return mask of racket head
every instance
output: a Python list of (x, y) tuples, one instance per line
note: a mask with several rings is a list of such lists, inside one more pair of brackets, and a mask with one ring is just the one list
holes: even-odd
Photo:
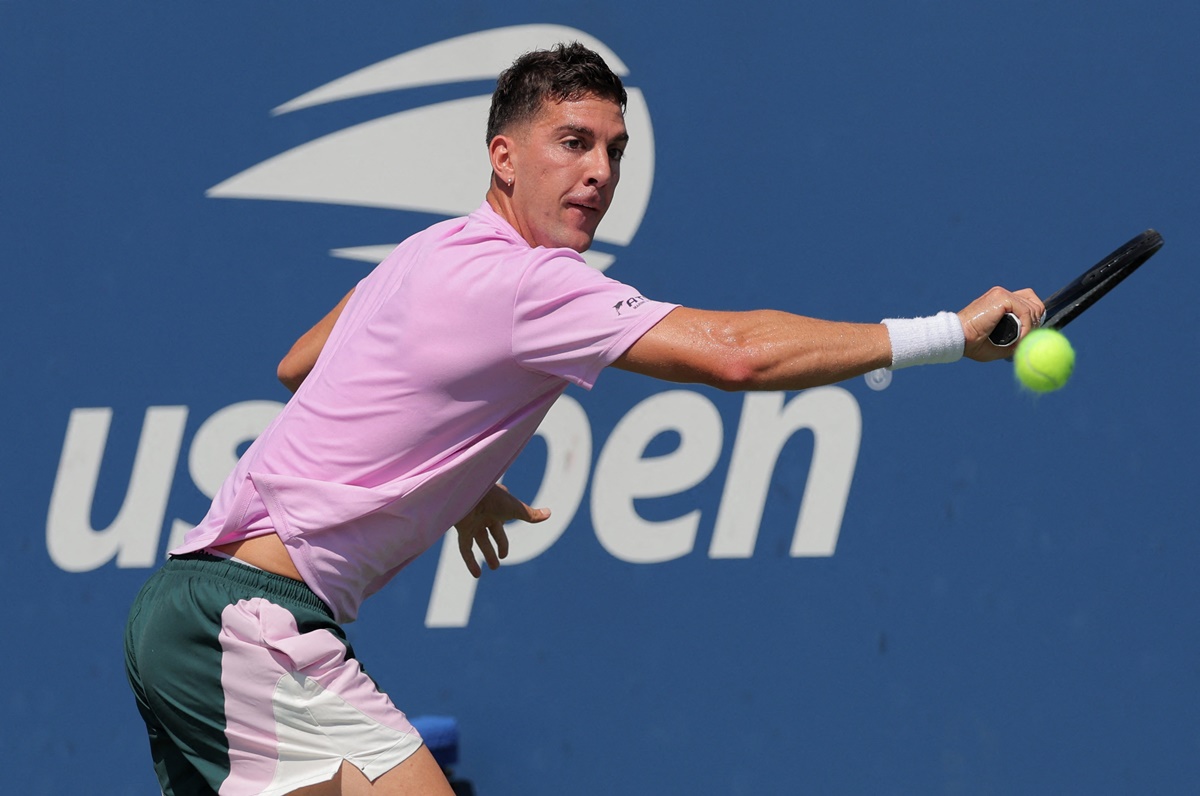
[[(1160, 233), (1153, 229), (1148, 229), (1125, 243), (1045, 300), (1045, 311), (1041, 325), (1048, 328), (1061, 329), (1089, 308), (1142, 265), (1162, 247), (1164, 241)], [(994, 345), (1004, 347), (1016, 343), (1020, 330), (1020, 322), (1011, 312), (1003, 317), (988, 337)]]
[(1089, 308), (1135, 271), (1160, 249), (1164, 242), (1161, 234), (1150, 228), (1123, 245), (1045, 301), (1046, 311), (1043, 327), (1061, 329)]

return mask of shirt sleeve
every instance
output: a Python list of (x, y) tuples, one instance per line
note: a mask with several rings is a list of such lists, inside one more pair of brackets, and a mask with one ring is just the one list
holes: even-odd
[(592, 387), (601, 370), (617, 359), (639, 338), (678, 305), (646, 299), (637, 289), (608, 277), (565, 253), (547, 251), (527, 268), (516, 291), (513, 319), (512, 345), (515, 358), (525, 368), (565, 379), (586, 389)]

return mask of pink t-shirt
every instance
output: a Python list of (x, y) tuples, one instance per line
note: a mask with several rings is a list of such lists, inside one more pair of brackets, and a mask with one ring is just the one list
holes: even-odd
[(599, 373), (677, 305), (647, 300), (635, 290), (588, 267), (578, 253), (567, 249), (532, 248), (486, 203), (469, 216), (439, 223), (405, 241), (355, 288), (310, 375), (273, 423), (251, 445), (217, 495), (208, 514), (172, 554), (181, 554), (276, 531), (307, 585), (331, 607), (338, 621), (353, 621), (363, 600), (380, 588), (470, 510), (512, 463), (568, 382), (590, 389)]

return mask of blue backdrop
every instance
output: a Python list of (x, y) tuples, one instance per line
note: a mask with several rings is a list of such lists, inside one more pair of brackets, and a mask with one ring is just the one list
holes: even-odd
[(1037, 399), (1018, 390), (1005, 363), (906, 369), (881, 391), (860, 380), (806, 394), (730, 395), (607, 372), (591, 394), (573, 390), (507, 480), (518, 493), (550, 499), (561, 527), (525, 536), (522, 560), (470, 586), (432, 550), (366, 606), (350, 635), (370, 670), (406, 712), (457, 715), (463, 734), (461, 771), (483, 796), (632, 793), (1188, 793), (1200, 778), (1200, 540), (1194, 515), (1196, 351), (1200, 8), (1187, 2), (616, 3), (568, 8), (554, 3), (79, 3), (0, 0), (0, 237), (4, 244), (2, 487), (9, 534), (0, 566), (0, 595), (9, 611), (0, 750), (5, 776), (22, 794), (156, 793), (142, 728), (123, 677), (120, 638), (127, 606), (176, 533), (197, 522), (232, 459), (287, 396), (273, 372), (285, 349), (367, 271), (379, 248), (483, 198), (483, 128), (467, 124), (516, 45), (572, 32), (615, 56), (636, 94), (621, 218), (606, 220), (596, 264), (650, 296), (712, 309), (774, 308), (862, 322), (958, 308), (995, 283), (1049, 292), (1135, 233), (1153, 225), (1168, 243), (1149, 265), (1069, 329), (1080, 363), (1067, 390)]

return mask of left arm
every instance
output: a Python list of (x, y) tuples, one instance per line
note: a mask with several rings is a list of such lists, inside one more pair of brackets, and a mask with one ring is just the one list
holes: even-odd
[(296, 341), (277, 367), (277, 377), (293, 394), (311, 371), (338, 318), (354, 292), (352, 288), (332, 310), (313, 327)]
[[(495, 571), (499, 566), (499, 561), (508, 555), (508, 540), (503, 523), (513, 520), (521, 520), (532, 523), (541, 522), (550, 516), (549, 508), (534, 509), (512, 495), (501, 484), (495, 484), (473, 509), (454, 525), (457, 531), (460, 552), (468, 569), (475, 578), (481, 577), (482, 570), (474, 555), (473, 546), (478, 545), (489, 568)], [(277, 377), (293, 394), (312, 370), (333, 328), (354, 291), (352, 289), (328, 314), (295, 342), (277, 368)]]

